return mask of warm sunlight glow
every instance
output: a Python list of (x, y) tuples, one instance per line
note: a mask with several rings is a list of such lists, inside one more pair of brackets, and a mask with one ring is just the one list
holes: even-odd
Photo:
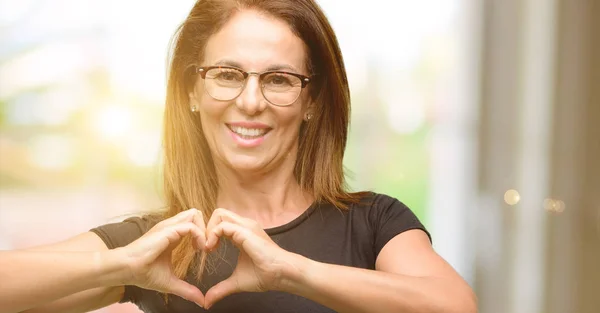
[(121, 138), (132, 130), (133, 117), (131, 111), (125, 107), (115, 106), (110, 106), (102, 109), (96, 117), (95, 122), (95, 129), (102, 138), (111, 140), (114, 139)]

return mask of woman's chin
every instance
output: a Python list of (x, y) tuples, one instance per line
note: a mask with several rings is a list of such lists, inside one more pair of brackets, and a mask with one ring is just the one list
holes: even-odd
[(236, 172), (243, 173), (251, 173), (264, 171), (266, 169), (268, 162), (262, 158), (258, 158), (247, 156), (239, 156), (241, 157), (236, 157), (229, 159), (227, 163), (229, 164), (230, 168)]
[(221, 154), (221, 162), (217, 162), (228, 168), (229, 170), (239, 174), (263, 174), (275, 170), (278, 168), (283, 167), (288, 168), (290, 164), (285, 164), (288, 162), (293, 162), (295, 159), (287, 159), (284, 154), (276, 154), (264, 153), (268, 151), (261, 151), (261, 153), (252, 154), (236, 153), (232, 153), (234, 151), (227, 151), (231, 153), (226, 153)]

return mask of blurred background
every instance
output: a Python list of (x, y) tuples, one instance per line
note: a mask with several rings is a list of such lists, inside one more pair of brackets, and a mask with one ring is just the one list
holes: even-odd
[[(395, 196), (412, 208), (431, 231), (436, 250), (454, 266), (477, 292), (481, 313), (600, 313), (600, 132), (600, 61), (600, 2), (580, 0), (383, 0), (359, 1), (319, 0), (337, 33), (346, 62), (353, 98), (352, 124), (346, 158), (351, 188), (373, 190)], [(101, 224), (120, 220), (127, 214), (161, 207), (160, 168), (160, 142), (168, 44), (175, 29), (184, 18), (195, 1), (89, 0), (0, 0), (0, 249), (16, 249), (58, 241)], [(133, 305), (114, 305), (97, 312), (138, 312)]]

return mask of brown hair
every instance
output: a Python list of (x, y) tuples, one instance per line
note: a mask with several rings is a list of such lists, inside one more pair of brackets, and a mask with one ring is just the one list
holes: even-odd
[[(244, 10), (254, 10), (286, 22), (297, 36), (303, 40), (307, 48), (307, 68), (315, 77), (309, 88), (310, 95), (315, 105), (311, 122), (301, 125), (298, 154), (294, 174), (301, 187), (312, 194), (318, 202), (328, 202), (344, 210), (348, 204), (358, 202), (362, 194), (348, 192), (345, 183), (343, 168), (343, 158), (347, 137), (350, 114), (350, 97), (348, 83), (342, 56), (335, 34), (326, 17), (314, 0), (198, 0), (174, 36), (174, 46), (171, 53), (164, 121), (164, 190), (167, 210), (162, 218), (168, 218), (188, 208), (198, 208), (207, 221), (216, 206), (218, 182), (214, 165), (208, 145), (202, 131), (201, 121), (197, 114), (190, 111), (188, 91), (195, 78), (186, 75), (185, 71), (203, 59), (204, 50), (210, 36), (214, 34), (237, 12)], [(173, 252), (174, 273), (182, 279), (193, 265), (199, 277), (203, 271), (205, 256), (201, 258), (200, 266), (195, 266), (196, 256), (188, 237)]]

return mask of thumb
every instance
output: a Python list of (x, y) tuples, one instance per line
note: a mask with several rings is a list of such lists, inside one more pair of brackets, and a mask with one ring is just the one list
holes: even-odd
[(176, 277), (173, 277), (167, 288), (168, 288), (168, 292), (183, 298), (189, 301), (195, 302), (197, 304), (204, 307), (205, 303), (205, 298), (201, 291), (197, 287), (182, 280)]
[(232, 276), (222, 281), (212, 287), (207, 291), (205, 299), (205, 306), (207, 310), (215, 303), (219, 301), (225, 297), (236, 292), (240, 291), (235, 280), (234, 276)]

